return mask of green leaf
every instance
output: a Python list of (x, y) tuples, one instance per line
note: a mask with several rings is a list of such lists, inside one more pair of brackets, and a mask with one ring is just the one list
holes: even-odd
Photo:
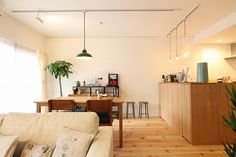
[(231, 91), (228, 86), (225, 86), (226, 88), (227, 93), (229, 94), (232, 99), (234, 97)]
[(236, 155), (236, 144), (234, 143), (235, 144), (230, 145), (232, 144), (223, 144), (224, 146), (224, 150), (229, 157), (235, 157)]
[(74, 66), (70, 63), (62, 60), (59, 60), (46, 66), (45, 70), (49, 71), (49, 73), (53, 75), (56, 79), (60, 76), (61, 77), (65, 77), (69, 78), (69, 74), (72, 74), (73, 73), (71, 69), (72, 66)]
[(230, 99), (232, 103), (231, 109), (232, 108), (234, 110), (236, 110), (236, 91), (234, 87), (231, 88), (231, 89), (227, 86), (226, 85), (226, 90), (230, 97)]
[(224, 116), (223, 119), (226, 125), (227, 124), (235, 133), (236, 131), (236, 121), (235, 116), (233, 111), (232, 110), (229, 114), (229, 119), (226, 119)]
[[(65, 77), (69, 78), (69, 74), (72, 74), (73, 73), (71, 69), (72, 66), (74, 66), (70, 63), (62, 60), (58, 60), (46, 66), (45, 69), (46, 70), (57, 79), (59, 78), (59, 82), (61, 85), (61, 77)], [(62, 93), (61, 90), (60, 88), (60, 93)]]

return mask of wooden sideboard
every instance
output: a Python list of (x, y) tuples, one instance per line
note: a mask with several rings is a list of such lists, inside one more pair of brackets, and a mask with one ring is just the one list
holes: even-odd
[(225, 126), (223, 122), (222, 116), (228, 116), (228, 112), (230, 111), (230, 106), (231, 102), (225, 89), (225, 86), (232, 86), (236, 87), (235, 83), (227, 84), (207, 83), (203, 84), (197, 83), (160, 83), (159, 86), (161, 117), (170, 125), (176, 128), (177, 132), (184, 137), (193, 144), (221, 144), (224, 142), (231, 142), (236, 140), (236, 136), (234, 135), (233, 131)]

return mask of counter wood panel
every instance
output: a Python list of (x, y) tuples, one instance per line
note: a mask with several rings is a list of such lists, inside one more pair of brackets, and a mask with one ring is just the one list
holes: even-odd
[(192, 111), (191, 104), (191, 89), (189, 85), (185, 84), (183, 84), (181, 90), (182, 88), (181, 92), (182, 102), (181, 101), (182, 111), (182, 119), (183, 125), (182, 123), (183, 128), (182, 131), (182, 135), (184, 135), (184, 136), (189, 142), (192, 141), (192, 120), (191, 109)]
[(217, 86), (214, 84), (198, 84), (194, 85), (191, 85), (191, 104), (192, 124), (192, 143), (195, 144), (217, 144), (218, 142), (218, 132), (217, 125), (222, 122), (217, 118), (219, 113), (218, 110), (217, 99)]
[(160, 83), (160, 95), (161, 117), (166, 120), (168, 124), (176, 128), (176, 130), (190, 142), (193, 144), (221, 144), (224, 142), (231, 142), (236, 139), (236, 137), (232, 130), (225, 126), (222, 119), (222, 116), (228, 116), (228, 112), (230, 111), (230, 105), (231, 103), (224, 86), (236, 86), (235, 84), (223, 84), (209, 83), (205, 84), (193, 83)]
[(160, 101), (161, 115), (162, 119), (166, 120), (168, 124), (175, 128), (179, 134), (182, 134), (182, 125), (181, 104), (181, 98), (180, 100), (181, 94), (181, 86), (179, 85), (173, 86), (170, 84), (160, 84)]
[[(231, 112), (231, 106), (230, 108), (231, 102), (225, 89), (225, 86), (224, 88), (220, 88), (219, 86), (218, 90), (218, 94), (221, 95), (222, 95), (222, 97), (218, 97), (216, 98), (218, 102), (218, 109), (221, 113), (222, 116), (220, 116), (218, 116), (219, 121), (221, 121), (222, 123), (219, 124), (219, 131), (218, 133), (220, 137), (219, 138), (219, 142), (223, 142), (225, 143), (229, 140), (227, 139), (231, 139), (231, 142), (235, 140), (236, 140), (236, 136), (235, 135), (231, 129), (226, 128), (226, 126), (224, 125), (222, 117), (223, 116), (227, 117), (230, 110)], [(232, 84), (234, 88), (236, 88), (236, 84)]]

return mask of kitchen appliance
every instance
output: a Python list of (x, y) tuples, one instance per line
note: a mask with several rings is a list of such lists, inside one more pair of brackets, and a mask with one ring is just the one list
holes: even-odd
[(74, 95), (78, 93), (78, 87), (77, 86), (73, 86), (72, 88), (73, 92)]
[(178, 76), (174, 74), (170, 74), (166, 76), (167, 83), (168, 82), (178, 82), (177, 77)]

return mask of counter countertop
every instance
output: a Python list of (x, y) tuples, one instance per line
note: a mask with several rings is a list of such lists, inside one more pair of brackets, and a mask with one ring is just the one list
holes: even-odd
[(158, 82), (161, 84), (229, 84), (236, 83), (236, 82), (227, 83), (223, 83), (211, 82), (205, 83), (191, 82)]

